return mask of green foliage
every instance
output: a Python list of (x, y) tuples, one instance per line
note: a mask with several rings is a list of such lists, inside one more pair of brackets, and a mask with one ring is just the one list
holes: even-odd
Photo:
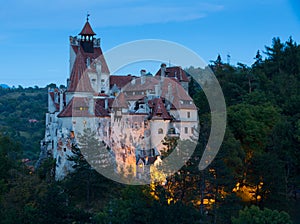
[(253, 150), (257, 151), (262, 150), (266, 147), (268, 135), (270, 134), (272, 129), (278, 121), (280, 116), (278, 110), (272, 105), (268, 104), (258, 105), (242, 104), (238, 104), (228, 108), (228, 121), (231, 128), (236, 138), (241, 141), (243, 147), (247, 150)]
[(271, 210), (267, 208), (266, 208), (262, 210), (258, 208), (260, 207), (254, 206), (249, 207), (251, 208), (246, 207), (245, 209), (240, 211), (239, 214), (238, 218), (232, 218), (232, 223), (235, 224), (291, 224), (292, 222), (289, 215), (285, 212), (279, 212), (276, 210)]
[[(74, 155), (68, 159), (73, 162), (73, 172), (64, 180), (64, 184), (68, 193), (75, 203), (79, 204), (83, 207), (87, 208), (94, 207), (101, 207), (104, 200), (111, 197), (114, 194), (114, 190), (118, 189), (119, 185), (103, 176), (96, 170), (94, 165), (93, 168), (90, 164), (96, 161), (99, 161), (96, 166), (97, 169), (105, 168), (111, 165), (110, 161), (111, 161), (107, 154), (100, 151), (102, 144), (95, 138), (96, 134), (89, 128), (83, 129), (83, 133), (78, 135), (79, 143), (79, 147), (73, 146), (72, 150)], [(89, 158), (89, 161), (88, 161), (84, 158)]]
[(176, 203), (172, 203), (169, 205), (166, 203), (162, 203), (153, 199), (149, 193), (149, 188), (146, 186), (128, 186), (122, 190), (120, 198), (112, 201), (106, 208), (103, 212), (97, 214), (95, 218), (96, 223), (123, 223), (121, 224), (142, 223), (146, 224), (155, 223), (180, 223), (185, 224), (199, 223), (199, 214), (197, 210), (191, 206), (187, 206), (180, 202)]
[[(43, 136), (45, 120), (45, 113), (47, 110), (47, 90), (44, 88), (28, 88), (6, 89), (0, 88), (0, 131), (5, 135), (10, 137), (16, 142), (22, 142), (22, 152), (24, 158), (35, 159), (38, 157), (38, 153), (40, 149), (40, 145), (39, 143)], [(37, 121), (30, 122), (31, 119), (35, 120)]]

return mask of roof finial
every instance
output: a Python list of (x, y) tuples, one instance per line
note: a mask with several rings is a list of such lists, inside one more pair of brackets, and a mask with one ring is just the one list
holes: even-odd
[(89, 21), (89, 16), (90, 16), (89, 12), (87, 12), (87, 21)]

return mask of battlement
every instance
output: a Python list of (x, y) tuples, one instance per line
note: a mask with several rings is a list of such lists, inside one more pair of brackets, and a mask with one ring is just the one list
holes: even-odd
[[(75, 36), (71, 36), (69, 37), (70, 43), (70, 45), (73, 46), (79, 46), (81, 41), (82, 41), (80, 37)], [(99, 48), (100, 46), (100, 38), (93, 38), (93, 44), (94, 48)]]

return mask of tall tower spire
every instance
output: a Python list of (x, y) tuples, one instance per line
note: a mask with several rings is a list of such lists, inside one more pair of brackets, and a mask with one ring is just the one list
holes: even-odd
[(81, 37), (80, 44), (82, 47), (84, 51), (84, 52), (88, 53), (92, 53), (94, 52), (94, 48), (93, 44), (94, 40), (94, 35), (96, 35), (96, 34), (93, 30), (89, 22), (89, 18), (90, 14), (88, 12), (87, 14), (87, 19), (85, 24), (83, 28), (79, 34)]

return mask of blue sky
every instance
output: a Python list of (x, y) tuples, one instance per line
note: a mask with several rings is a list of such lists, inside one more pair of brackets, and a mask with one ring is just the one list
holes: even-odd
[[(251, 65), (257, 50), (263, 51), (265, 46), (270, 46), (274, 37), (280, 37), (282, 41), (286, 41), (291, 35), (298, 44), (300, 40), (300, 3), (296, 0), (191, 0), (187, 1), (169, 0), (154, 0), (150, 1), (140, 0), (40, 0), (10, 0), (0, 4), (0, 64), (1, 68), (0, 77), (0, 83), (17, 86), (21, 85), (25, 87), (37, 85), (43, 87), (50, 83), (65, 84), (69, 74), (69, 36), (77, 35), (81, 30), (85, 22), (87, 10), (91, 15), (90, 22), (94, 30), (101, 39), (101, 45), (104, 52), (120, 44), (130, 41), (142, 39), (161, 39), (176, 42), (193, 50), (207, 62), (215, 59), (219, 53), (225, 62), (227, 54), (231, 56), (230, 63), (234, 65), (239, 62)], [(133, 74), (138, 72), (132, 70)]]

